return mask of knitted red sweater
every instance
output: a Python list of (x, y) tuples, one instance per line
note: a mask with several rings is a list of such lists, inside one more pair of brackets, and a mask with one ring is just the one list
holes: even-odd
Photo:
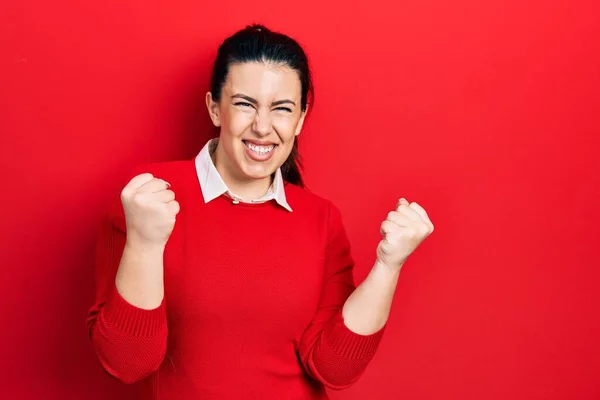
[(155, 310), (141, 310), (122, 299), (115, 287), (115, 276), (125, 242), (126, 232), (123, 211), (119, 200), (107, 215), (99, 237), (96, 258), (97, 284), (96, 301), (89, 313), (88, 323), (91, 340), (102, 365), (109, 374), (126, 383), (141, 381), (144, 399), (262, 399), (327, 399), (325, 388), (342, 389), (356, 382), (373, 356), (384, 330), (366, 336), (354, 333), (345, 326), (341, 313), (345, 301), (355, 288), (353, 277), (353, 261), (339, 210), (328, 201), (291, 184), (285, 184), (286, 197), (294, 212), (287, 211), (273, 201), (260, 204), (234, 204), (225, 195), (205, 205), (192, 160), (141, 165), (134, 173), (149, 172), (170, 182), (181, 207), (174, 230), (165, 249), (164, 262), (165, 299)]

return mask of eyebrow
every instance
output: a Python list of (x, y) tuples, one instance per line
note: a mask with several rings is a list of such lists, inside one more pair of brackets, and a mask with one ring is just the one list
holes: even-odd
[[(243, 99), (253, 104), (258, 104), (257, 100), (249, 96), (242, 94), (236, 94), (230, 97), (233, 98), (231, 99), (238, 98)], [(292, 100), (288, 99), (282, 99), (284, 100), (279, 100), (272, 103), (271, 106), (275, 106), (283, 104), (291, 104), (295, 106), (296, 104)]]

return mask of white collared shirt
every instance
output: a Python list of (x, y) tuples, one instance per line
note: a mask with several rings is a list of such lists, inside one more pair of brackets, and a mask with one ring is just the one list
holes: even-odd
[(218, 142), (218, 138), (214, 138), (207, 142), (195, 159), (195, 164), (205, 203), (207, 203), (224, 194), (232, 198), (234, 202), (259, 203), (275, 200), (281, 206), (291, 212), (292, 210), (286, 199), (282, 174), (280, 168), (277, 169), (273, 182), (266, 194), (259, 199), (245, 200), (239, 196), (230, 191), (217, 170), (212, 160), (211, 155), (215, 149)]

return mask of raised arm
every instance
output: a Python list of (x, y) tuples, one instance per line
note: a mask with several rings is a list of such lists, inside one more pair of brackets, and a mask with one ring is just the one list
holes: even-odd
[(377, 248), (377, 258), (374, 266), (365, 280), (355, 289), (352, 272), (354, 264), (350, 254), (350, 246), (341, 219), (340, 211), (334, 205), (330, 206), (328, 229), (328, 239), (324, 283), (318, 309), (315, 316), (304, 333), (299, 346), (299, 354), (305, 368), (309, 374), (329, 388), (337, 390), (349, 387), (359, 379), (374, 355), (386, 326), (401, 267), (409, 256), (419, 245), (422, 241), (432, 233), (434, 228), (425, 211), (420, 205), (401, 199), (394, 211), (390, 212), (381, 227), (382, 239)]
[(87, 321), (92, 344), (103, 367), (111, 375), (124, 383), (132, 383), (142, 379), (158, 369), (164, 357), (167, 340), (167, 328), (163, 279), (163, 254), (165, 245), (172, 230), (179, 207), (166, 182), (149, 174), (141, 174), (135, 176), (122, 191), (121, 198), (103, 220), (97, 243), (95, 264), (96, 274), (96, 300), (89, 312)]

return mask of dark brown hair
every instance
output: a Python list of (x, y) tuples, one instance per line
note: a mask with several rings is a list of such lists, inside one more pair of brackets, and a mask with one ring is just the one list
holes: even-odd
[[(311, 104), (314, 96), (312, 80), (307, 57), (301, 46), (293, 39), (283, 34), (271, 31), (262, 25), (255, 24), (242, 29), (226, 39), (220, 46), (214, 63), (211, 80), (211, 92), (215, 101), (220, 101), (223, 86), (227, 78), (230, 65), (251, 62), (270, 62), (285, 65), (297, 72), (301, 83), (301, 109), (305, 112), (310, 99)], [(302, 166), (298, 148), (298, 137), (296, 136), (292, 150), (288, 158), (281, 167), (283, 178), (287, 182), (304, 187), (301, 171)]]

